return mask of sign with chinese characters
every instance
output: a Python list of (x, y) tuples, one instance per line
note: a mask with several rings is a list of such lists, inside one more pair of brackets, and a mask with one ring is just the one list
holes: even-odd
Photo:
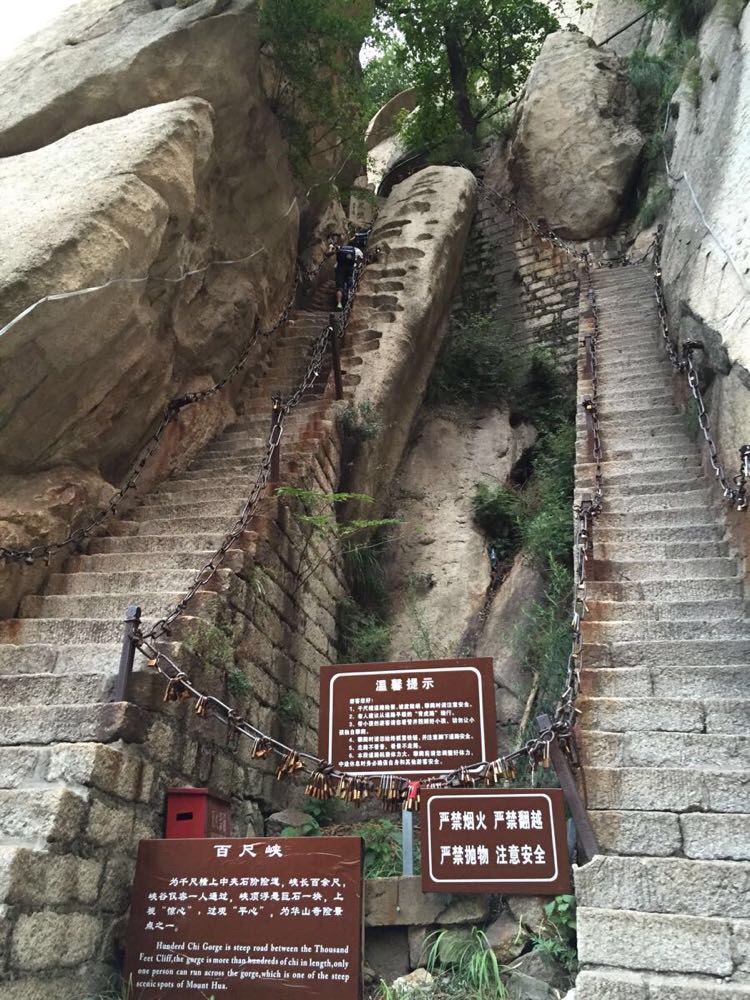
[(355, 837), (322, 837), (318, 838), (146, 840), (140, 844), (132, 899), (126, 953), (126, 979), (132, 975), (132, 1000), (163, 1000), (172, 996), (186, 1000), (248, 1000), (276, 1000), (300, 995), (313, 1000), (358, 1000), (361, 995), (363, 915), (362, 870), (362, 840)]
[(321, 712), (319, 732), (319, 755), (339, 769), (354, 775), (386, 773), (413, 779), (443, 774), (480, 761), (494, 759), (497, 755), (494, 686), (491, 658), (446, 660), (328, 666), (321, 667)]
[(421, 804), (422, 886), (424, 891), (439, 891), (553, 895), (571, 891), (563, 794), (560, 789), (516, 790), (503, 791), (492, 789), (423, 790)]

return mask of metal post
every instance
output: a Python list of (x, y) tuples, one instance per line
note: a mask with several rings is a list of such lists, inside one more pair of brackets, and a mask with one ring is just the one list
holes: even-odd
[(594, 405), (593, 400), (589, 397), (585, 397), (581, 404), (586, 416), (587, 444), (588, 452), (593, 461), (595, 455), (595, 443), (594, 420)]
[[(578, 840), (582, 853), (587, 861), (601, 852), (578, 788), (575, 778), (567, 758), (560, 746), (556, 735), (549, 745), (550, 758), (558, 778), (576, 828)], [(540, 733), (548, 733), (553, 725), (548, 715), (540, 715), (536, 720)]]
[(331, 341), (332, 364), (334, 377), (335, 391), (335, 396), (336, 400), (343, 400), (343, 389), (340, 354), (340, 344), (339, 337), (334, 315), (330, 314), (329, 325)]
[(414, 872), (414, 816), (413, 812), (407, 809), (402, 809), (402, 872), (404, 877), (413, 876)]
[(589, 379), (593, 377), (593, 336), (589, 334), (584, 337), (585, 359), (584, 370), (583, 374), (584, 378)]
[(114, 701), (118, 702), (127, 701), (129, 682), (132, 671), (136, 649), (134, 639), (141, 620), (141, 608), (137, 606), (129, 606), (126, 611), (125, 616), (123, 641), (119, 665), (119, 670), (115, 688)]
[[(278, 485), (280, 478), (280, 457), (281, 445), (279, 439), (273, 451), (271, 458), (270, 482), (275, 485)], [(271, 435), (274, 436), (275, 431), (281, 420), (281, 397), (277, 395), (272, 398)]]

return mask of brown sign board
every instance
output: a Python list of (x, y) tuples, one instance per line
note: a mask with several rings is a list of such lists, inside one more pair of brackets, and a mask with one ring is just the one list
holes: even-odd
[(125, 979), (132, 977), (132, 1000), (164, 1000), (173, 996), (185, 1000), (248, 1000), (282, 1000), (303, 996), (312, 1000), (359, 1000), (361, 995), (363, 922), (362, 841), (356, 837), (148, 840), (140, 842), (127, 937)]
[(354, 775), (391, 774), (415, 780), (448, 772), (481, 761), (497, 758), (496, 718), (492, 659), (487, 658), (415, 661), (329, 666), (321, 667), (319, 755), (338, 769)]
[(422, 887), (424, 891), (553, 895), (571, 891), (563, 792), (558, 789), (526, 789), (500, 790), (488, 789), (438, 789), (422, 791), (421, 802)]

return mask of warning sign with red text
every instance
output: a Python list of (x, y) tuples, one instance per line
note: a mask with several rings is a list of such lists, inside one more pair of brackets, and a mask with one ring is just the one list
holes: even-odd
[(354, 775), (386, 773), (413, 779), (446, 773), (497, 756), (496, 723), (492, 660), (485, 658), (328, 666), (321, 667), (321, 710), (319, 736), (319, 755), (339, 769)]
[(563, 795), (560, 789), (519, 790), (467, 789), (423, 790), (420, 810), (422, 846), (422, 887), (426, 891), (555, 895), (571, 891)]
[(133, 889), (126, 952), (126, 981), (132, 976), (132, 1000), (178, 1000), (248, 1000), (277, 1000), (302, 996), (316, 1000), (358, 1000), (361, 995), (363, 914), (362, 873), (362, 840), (354, 837), (323, 837), (319, 838), (142, 840)]

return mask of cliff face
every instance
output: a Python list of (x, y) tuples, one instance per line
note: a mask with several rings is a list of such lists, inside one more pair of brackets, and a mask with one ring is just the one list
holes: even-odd
[[(269, 328), (292, 294), (302, 215), (309, 203), (294, 187), (285, 140), (263, 92), (256, 11), (254, 0), (200, 0), (184, 8), (142, 0), (82, 0), (0, 66), (0, 184), (10, 194), (1, 205), (0, 329), (43, 296), (90, 286), (106, 286), (91, 294), (41, 304), (0, 336), (0, 483), (0, 538), (10, 547), (63, 536), (109, 496), (152, 431), (168, 399), (210, 385), (233, 365), (256, 327)], [(198, 447), (233, 419), (237, 385), (216, 399), (185, 411), (167, 433), (149, 471), (153, 480), (189, 460)], [(13, 568), (0, 579), (0, 611), (11, 613), (21, 591), (39, 583), (39, 570)], [(340, 222), (342, 209), (334, 205), (307, 219), (312, 232), (320, 214)], [(261, 356), (255, 351), (247, 368), (251, 373)], [(205, 265), (240, 258), (243, 263)], [(185, 282), (173, 280), (194, 269)]]
[(674, 99), (673, 144), (670, 159), (673, 195), (666, 222), (664, 261), (665, 286), (672, 323), (682, 339), (704, 342), (703, 362), (707, 378), (714, 378), (710, 396), (710, 408), (722, 458), (733, 474), (739, 466), (738, 448), (750, 440), (750, 245), (747, 229), (750, 176), (750, 8), (746, 7), (740, 19), (736, 4), (718, 3), (701, 28), (699, 39), (701, 86), (697, 101), (692, 99), (684, 83)]

